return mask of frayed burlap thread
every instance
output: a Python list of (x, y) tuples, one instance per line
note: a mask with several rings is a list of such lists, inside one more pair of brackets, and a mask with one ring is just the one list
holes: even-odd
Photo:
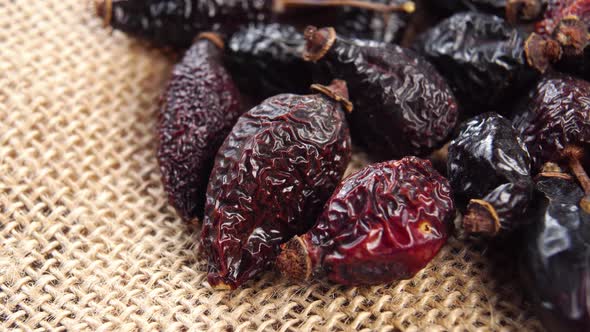
[[(103, 28), (100, 20), (94, 17), (88, 0), (5, 0), (0, 3), (0, 330), (34, 331), (205, 331), (310, 331), (314, 330), (417, 331), (527, 331), (541, 328), (520, 294), (511, 255), (489, 257), (485, 244), (452, 239), (432, 264), (410, 281), (370, 287), (343, 287), (322, 282), (299, 284), (289, 282), (270, 272), (234, 292), (214, 292), (206, 283), (205, 263), (196, 256), (197, 233), (179, 220), (168, 204), (160, 182), (155, 154), (155, 128), (158, 98), (176, 56)], [(364, 163), (359, 154), (353, 164), (358, 167)]]

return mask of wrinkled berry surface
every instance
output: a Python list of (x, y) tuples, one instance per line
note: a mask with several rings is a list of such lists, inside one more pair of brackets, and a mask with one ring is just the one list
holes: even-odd
[(218, 153), (208, 187), (206, 209), (201, 238), (204, 251), (209, 260), (209, 283), (215, 288), (235, 288), (272, 264), (280, 244), (297, 234), (305, 233), (313, 224), (323, 205), (339, 182), (350, 159), (350, 137), (344, 114), (339, 103), (321, 94), (309, 95), (282, 94), (268, 99), (246, 113), (240, 118)]
[(571, 144), (585, 149), (590, 141), (590, 83), (586, 81), (563, 74), (554, 73), (543, 78), (532, 90), (520, 106), (520, 110), (513, 120), (514, 126), (525, 142), (537, 169), (544, 163), (550, 161), (555, 161), (560, 157), (560, 153), (567, 146)]
[(216, 153), (218, 149), (241, 113), (238, 91), (222, 64), (222, 51), (209, 40), (200, 39), (188, 50), (181, 62), (174, 67), (169, 83), (162, 96), (158, 129), (159, 137), (158, 158), (163, 181), (170, 202), (185, 221), (203, 217), (206, 187)]
[(448, 175), (456, 202), (461, 209), (465, 210), (471, 199), (481, 199), (492, 205), (497, 213), (502, 230), (512, 230), (525, 221), (523, 217), (532, 198), (534, 184), (531, 178), (531, 160), (526, 147), (509, 120), (495, 113), (485, 113), (466, 121), (461, 127), (459, 135), (451, 141), (448, 154)]
[[(318, 63), (327, 65), (333, 76), (343, 79), (348, 83), (351, 100), (356, 107), (349, 117), (353, 137), (377, 157), (384, 159), (399, 158), (409, 155), (424, 155), (441, 146), (455, 127), (458, 115), (458, 107), (452, 92), (446, 82), (428, 62), (413, 52), (395, 45), (374, 43), (363, 45), (352, 40), (336, 37), (333, 44)], [(306, 47), (308, 51), (315, 46), (309, 41)]]
[(524, 50), (525, 36), (501, 18), (492, 15), (470, 12), (466, 12), (451, 16), (421, 35), (414, 45), (416, 49), (436, 66), (442, 75), (447, 78), (462, 106), (467, 114), (476, 114), (485, 112), (512, 101), (536, 78), (536, 72), (527, 65)]
[(281, 93), (293, 93), (300, 94), (307, 93), (313, 81), (312, 69), (309, 63), (303, 61), (302, 56), (305, 43), (303, 35), (294, 26), (282, 24), (258, 24), (243, 27), (232, 36), (227, 43), (227, 58), (228, 67), (241, 90), (259, 99), (263, 99)]
[(324, 211), (313, 228), (307, 233), (300, 237), (311, 260), (311, 265), (316, 275), (324, 275), (333, 282), (350, 285), (385, 283), (400, 279), (410, 278), (425, 266), (436, 254), (446, 241), (454, 215), (454, 206), (448, 181), (435, 171), (429, 162), (413, 157), (407, 157), (397, 161), (392, 161), (371, 165), (351, 175), (343, 181), (326, 204)]
[(523, 283), (545, 326), (550, 331), (590, 331), (590, 216), (581, 209), (578, 204), (584, 193), (574, 180), (552, 176), (541, 176), (536, 185), (537, 205), (532, 214), (534, 221), (528, 228), (524, 237), (524, 248), (521, 259), (521, 274)]

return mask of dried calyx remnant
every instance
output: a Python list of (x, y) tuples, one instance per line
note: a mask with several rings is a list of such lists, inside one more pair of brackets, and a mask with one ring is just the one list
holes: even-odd
[(399, 4), (391, 4), (372, 1), (350, 0), (259, 0), (224, 1), (196, 0), (154, 0), (150, 1), (140, 0), (95, 0), (96, 14), (103, 19), (104, 24), (162, 45), (177, 47), (187, 47), (195, 36), (202, 31), (215, 31), (225, 35), (233, 33), (245, 24), (259, 22), (271, 22), (276, 14), (281, 14), (300, 7), (341, 7), (354, 8), (382, 13), (386, 18), (393, 12), (413, 13), (415, 9), (414, 3), (410, 1)]

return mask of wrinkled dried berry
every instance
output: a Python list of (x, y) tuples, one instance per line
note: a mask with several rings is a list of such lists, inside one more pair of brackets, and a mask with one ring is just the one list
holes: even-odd
[(245, 114), (240, 118), (219, 150), (208, 188), (205, 215), (201, 237), (204, 251), (209, 260), (208, 282), (215, 288), (224, 289), (237, 287), (272, 264), (281, 244), (295, 235), (303, 233), (312, 226), (323, 205), (339, 182), (350, 159), (350, 138), (341, 104), (350, 109), (346, 86), (343, 81), (334, 81), (330, 87), (312, 86), (322, 94), (307, 95), (282, 94), (268, 99)]
[(565, 174), (541, 175), (536, 185), (538, 206), (532, 209), (534, 222), (527, 228), (521, 262), (521, 279), (546, 328), (550, 331), (590, 331), (590, 215), (577, 205), (584, 194), (575, 182)]
[(170, 202), (185, 220), (191, 220), (202, 217), (207, 183), (213, 164), (215, 154), (241, 113), (238, 91), (222, 64), (222, 49), (209, 39), (199, 39), (186, 53), (181, 62), (174, 67), (171, 78), (163, 95), (160, 113), (158, 158), (163, 181)]
[(427, 265), (445, 243), (454, 217), (454, 205), (447, 180), (435, 171), (429, 162), (413, 157), (407, 157), (400, 160), (371, 165), (351, 175), (342, 182), (327, 203), (315, 226), (302, 236), (297, 236), (281, 246), (282, 251), (277, 260), (277, 264), (282, 273), (295, 279), (308, 279), (313, 275), (327, 277), (330, 281), (346, 285), (375, 284), (410, 278)]
[(499, 17), (480, 13), (467, 12), (457, 14), (443, 21), (421, 36), (414, 45), (416, 49), (436, 66), (442, 75), (447, 78), (462, 106), (467, 114), (477, 114), (500, 106), (511, 101), (536, 78), (537, 72), (527, 65), (524, 50), (524, 36), (515, 28)]
[(492, 236), (497, 234), (501, 231), (510, 231), (518, 227), (525, 221), (523, 217), (531, 200), (534, 185), (530, 175), (531, 163), (530, 157), (526, 147), (509, 121), (496, 113), (485, 113), (469, 120), (461, 126), (461, 130), (459, 134), (451, 143), (449, 147), (447, 168), (450, 182), (458, 206), (466, 210), (463, 225), (467, 233), (480, 233)]
[(443, 144), (455, 126), (458, 116), (457, 105), (450, 89), (444, 80), (430, 64), (419, 56), (408, 50), (395, 45), (374, 43), (364, 44), (338, 37), (332, 28), (317, 29), (311, 26), (306, 29), (305, 36), (307, 41), (304, 59), (328, 66), (334, 76), (346, 80), (355, 109), (350, 115), (350, 122), (353, 135), (364, 145), (378, 157), (386, 159), (401, 157), (409, 155), (425, 155)]
[(402, 12), (397, 12), (387, 15), (374, 11), (356, 8), (343, 7), (337, 15), (334, 27), (338, 34), (345, 37), (371, 40), (388, 43), (397, 42), (401, 39), (409, 20), (410, 13), (414, 12), (414, 3), (404, 0), (373, 0), (377, 2), (392, 5), (405, 6), (406, 10)]
[(229, 39), (227, 49), (227, 59), (228, 67), (241, 90), (259, 99), (263, 99), (281, 93), (292, 93), (301, 94), (306, 93), (313, 82), (313, 77), (311, 65), (301, 58), (305, 43), (302, 33), (298, 32), (293, 26), (280, 24), (258, 24), (242, 28)]
[(356, 0), (226, 0), (222, 1), (200, 0), (95, 0), (97, 13), (107, 25), (130, 34), (149, 40), (158, 44), (179, 47), (185, 47), (189, 45), (194, 37), (201, 31), (213, 31), (225, 34), (232, 34), (240, 25), (256, 22), (267, 22), (275, 20), (289, 8), (306, 6), (315, 7), (339, 7), (346, 6), (362, 8), (383, 13), (390, 13), (394, 11), (406, 11), (405, 7), (395, 5), (391, 6), (376, 2)]
[(430, 2), (440, 8), (454, 13), (467, 10), (478, 11), (493, 14), (498, 16), (505, 17), (512, 22), (527, 21), (535, 20), (541, 16), (545, 7), (544, 0), (431, 0)]

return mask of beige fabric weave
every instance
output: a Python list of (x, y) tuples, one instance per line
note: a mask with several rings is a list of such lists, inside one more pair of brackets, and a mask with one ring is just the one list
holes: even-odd
[(173, 62), (173, 57), (118, 33), (103, 29), (86, 0), (0, 0), (0, 330), (70, 331), (201, 330), (269, 331), (352, 330), (464, 331), (513, 330), (540, 330), (540, 325), (527, 307), (514, 280), (513, 253), (498, 254), (489, 259), (487, 245), (453, 239), (432, 264), (412, 280), (375, 287), (342, 287), (320, 282), (304, 285), (287, 282), (271, 272), (233, 293), (212, 291), (206, 283), (205, 264), (196, 257), (194, 248), (198, 235), (178, 219), (166, 202), (156, 165), (154, 131), (157, 110), (156, 101)]

